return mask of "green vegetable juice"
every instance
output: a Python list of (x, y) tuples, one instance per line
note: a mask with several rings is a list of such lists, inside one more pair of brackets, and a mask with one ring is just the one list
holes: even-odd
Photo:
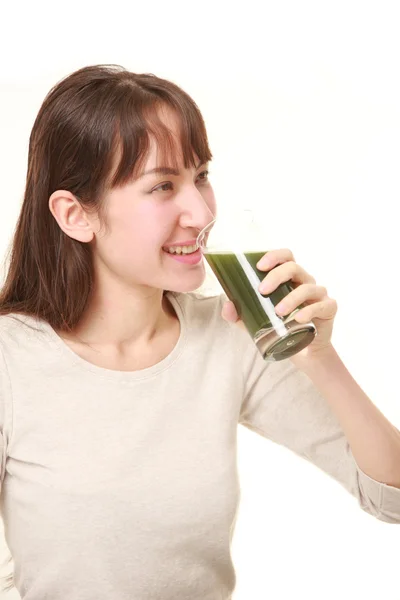
[[(208, 263), (216, 276), (229, 299), (233, 302), (240, 317), (255, 342), (266, 359), (277, 361), (291, 356), (307, 346), (315, 336), (316, 330), (312, 324), (302, 325), (290, 319), (290, 314), (281, 319), (277, 316), (273, 308), (294, 289), (289, 282), (282, 284), (272, 293), (261, 295), (258, 291), (258, 283), (266, 277), (267, 272), (258, 270), (256, 265), (266, 252), (244, 252), (239, 255), (229, 251), (207, 251), (204, 255)], [(268, 343), (268, 334), (270, 339)]]

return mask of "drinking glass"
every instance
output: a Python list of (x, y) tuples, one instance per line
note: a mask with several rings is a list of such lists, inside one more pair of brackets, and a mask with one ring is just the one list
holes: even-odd
[(296, 313), (306, 305), (301, 305), (290, 314), (283, 317), (276, 314), (275, 306), (294, 289), (292, 282), (282, 283), (273, 293), (261, 294), (258, 290), (260, 282), (268, 273), (257, 268), (257, 263), (267, 252), (261, 231), (257, 224), (252, 211), (244, 210), (234, 216), (214, 220), (199, 234), (198, 241), (207, 262), (228, 297), (234, 304), (239, 317), (265, 360), (273, 362), (289, 358), (302, 350), (312, 342), (317, 333), (316, 326), (311, 322), (302, 325), (294, 319)]

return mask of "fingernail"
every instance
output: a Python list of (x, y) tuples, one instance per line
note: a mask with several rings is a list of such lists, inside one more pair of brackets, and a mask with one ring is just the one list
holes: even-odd
[(260, 269), (264, 269), (268, 267), (268, 259), (264, 257), (257, 262), (256, 267)]
[(275, 311), (276, 313), (285, 314), (286, 310), (286, 305), (282, 302), (279, 303), (279, 304), (275, 306)]

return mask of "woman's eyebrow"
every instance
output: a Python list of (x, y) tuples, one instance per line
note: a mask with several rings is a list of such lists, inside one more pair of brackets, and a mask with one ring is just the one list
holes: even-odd
[(153, 174), (170, 175), (179, 176), (180, 172), (178, 170), (167, 167), (157, 167), (150, 170), (146, 171), (139, 176), (138, 179), (140, 179), (146, 176)]
[[(169, 167), (163, 166), (159, 167), (157, 167), (150, 170), (146, 171), (140, 175), (137, 179), (141, 179), (146, 176), (153, 174), (169, 175), (178, 176), (180, 175), (180, 171), (177, 170)], [(196, 168), (197, 169), (204, 164), (208, 164), (200, 162)]]

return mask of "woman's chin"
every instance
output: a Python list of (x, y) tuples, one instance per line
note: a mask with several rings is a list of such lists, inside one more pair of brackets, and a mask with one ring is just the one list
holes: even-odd
[(202, 286), (205, 280), (206, 276), (205, 269), (203, 268), (198, 272), (186, 277), (182, 277), (179, 279), (172, 280), (166, 285), (165, 289), (172, 292), (183, 293), (192, 292), (196, 290)]

